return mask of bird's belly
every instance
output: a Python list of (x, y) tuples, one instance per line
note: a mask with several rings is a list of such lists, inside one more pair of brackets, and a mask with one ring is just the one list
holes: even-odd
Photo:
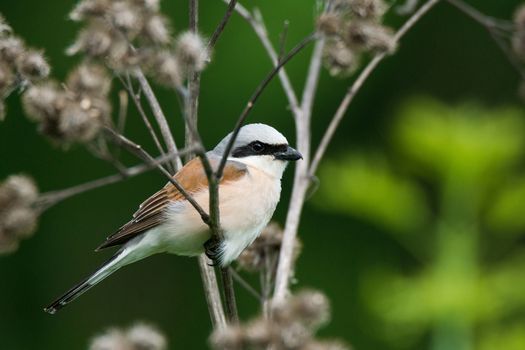
[[(280, 179), (269, 178), (265, 175), (250, 173), (241, 180), (221, 185), (219, 195), (220, 222), (224, 233), (225, 242), (223, 246), (223, 260), (232, 261), (255, 239), (268, 222), (272, 216), (280, 196)], [(158, 232), (163, 251), (180, 255), (197, 255), (203, 252), (203, 245), (210, 237), (210, 231), (197, 212), (187, 201), (171, 203), (166, 213), (168, 219)], [(209, 205), (209, 195), (207, 190), (193, 195), (195, 199), (207, 212)]]

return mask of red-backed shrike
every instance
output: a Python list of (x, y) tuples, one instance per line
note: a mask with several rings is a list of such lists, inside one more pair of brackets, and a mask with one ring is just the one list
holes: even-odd
[[(219, 200), (220, 220), (224, 235), (224, 240), (218, 244), (209, 244), (211, 235), (208, 226), (204, 224), (198, 212), (173, 185), (169, 183), (141, 204), (133, 219), (108, 238), (98, 249), (115, 246), (122, 246), (116, 254), (93, 274), (71, 289), (44, 310), (49, 313), (54, 313), (120, 268), (154, 254), (164, 252), (188, 256), (196, 256), (203, 252), (206, 244), (208, 254), (214, 255), (221, 266), (225, 266), (235, 260), (246, 247), (253, 242), (270, 220), (279, 201), (281, 189), (281, 178), (288, 162), (302, 158), (301, 154), (289, 146), (286, 138), (272, 127), (262, 124), (250, 124), (241, 128), (224, 169), (224, 174), (219, 185)], [(208, 182), (201, 161), (196, 158), (185, 165), (174, 177), (202, 208), (207, 208), (209, 204), (209, 193)], [(231, 137), (231, 132), (207, 155), (213, 167), (217, 167)]]

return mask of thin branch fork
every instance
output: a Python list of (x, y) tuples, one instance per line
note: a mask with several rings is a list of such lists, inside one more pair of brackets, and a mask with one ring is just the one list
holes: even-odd
[(207, 48), (209, 54), (214, 47), (218, 40), (220, 36), (223, 32), (234, 10), (237, 3), (237, 0), (230, 0), (225, 14), (224, 15), (221, 21), (215, 30), (210, 39), (208, 43)]

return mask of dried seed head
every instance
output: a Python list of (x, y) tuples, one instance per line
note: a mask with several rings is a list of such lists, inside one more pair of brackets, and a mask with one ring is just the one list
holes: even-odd
[(350, 10), (355, 17), (365, 19), (371, 19), (375, 20), (381, 18), (387, 10), (387, 5), (381, 0), (353, 0), (349, 2), (349, 6)]
[(312, 335), (312, 330), (307, 327), (301, 322), (296, 321), (280, 326), (280, 338), (283, 348), (288, 349), (295, 349), (300, 347), (306, 343), (311, 339)]
[(243, 349), (243, 331), (239, 326), (235, 325), (230, 325), (222, 329), (218, 327), (212, 334), (210, 338), (210, 344), (213, 349), (220, 350), (239, 350)]
[(161, 15), (151, 15), (146, 21), (143, 29), (143, 33), (144, 37), (156, 44), (167, 44), (170, 40), (170, 30), (166, 18)]
[(0, 14), (0, 38), (6, 37), (12, 34), (12, 29), (6, 21), (4, 17)]
[(127, 331), (127, 340), (132, 344), (132, 349), (141, 350), (163, 350), (167, 349), (167, 342), (163, 334), (153, 327), (148, 325), (139, 323), (135, 325)]
[(160, 8), (160, 0), (131, 0), (139, 7), (151, 12), (158, 12)]
[(120, 1), (116, 0), (116, 1), (111, 2), (111, 6), (108, 14), (111, 19), (114, 26), (127, 35), (128, 39), (133, 39), (141, 31), (143, 23), (143, 17), (140, 12), (140, 9), (134, 6), (128, 1)]
[(8, 235), (12, 235), (21, 238), (26, 238), (32, 235), (36, 229), (37, 223), (37, 215), (36, 211), (31, 208), (27, 207), (16, 207), (11, 210), (9, 210), (4, 214), (2, 216), (2, 222), (1, 224), (5, 233)]
[(29, 87), (24, 93), (22, 99), (23, 108), (27, 116), (36, 121), (42, 121), (48, 119), (57, 119), (59, 114), (59, 106), (57, 106), (57, 102), (61, 93), (58, 88), (58, 85), (54, 82), (47, 82)]
[(525, 60), (525, 5), (521, 5), (516, 11), (514, 15), (515, 32), (512, 37), (512, 44), (513, 50), (516, 54), (519, 57), (523, 60)]
[(340, 17), (335, 13), (325, 13), (321, 14), (317, 20), (317, 27), (320, 32), (327, 36), (337, 35), (340, 31), (342, 27), (342, 21)]
[(391, 53), (395, 51), (397, 44), (394, 38), (394, 34), (392, 30), (379, 24), (367, 21), (352, 21), (348, 27), (345, 37), (345, 41), (348, 47), (358, 50), (367, 50), (376, 53), (386, 52)]
[(17, 207), (29, 207), (35, 202), (38, 196), (38, 190), (33, 179), (24, 175), (10, 175), (4, 182), (0, 184), (0, 212), (6, 211), (10, 208)]
[(109, 28), (102, 23), (97, 21), (92, 23), (90, 26), (80, 32), (76, 40), (65, 52), (69, 55), (74, 55), (82, 52), (92, 57), (105, 57), (109, 52), (113, 44), (113, 38)]
[(206, 63), (207, 53), (206, 47), (204, 41), (200, 35), (192, 32), (184, 32), (178, 38), (176, 44), (176, 54), (179, 61), (185, 68), (186, 70), (201, 71), (204, 69)]
[(92, 340), (88, 350), (127, 350), (131, 349), (130, 345), (124, 334), (120, 330), (112, 329), (101, 335), (97, 336)]
[(0, 41), (0, 59), (4, 60), (8, 64), (13, 67), (15, 67), (17, 58), (21, 56), (25, 50), (24, 43), (20, 39), (10, 36), (11, 37), (1, 38)]
[(108, 11), (110, 0), (84, 0), (79, 2), (69, 14), (69, 18), (74, 21), (82, 21), (94, 17), (101, 17)]
[(4, 62), (0, 59), (0, 100), (1, 102), (3, 96), (11, 89), (13, 84), (14, 84), (16, 79), (15, 75), (9, 65)]
[(358, 67), (358, 56), (340, 40), (329, 40), (325, 46), (323, 54), (323, 60), (324, 64), (332, 76), (345, 76), (350, 74)]
[(146, 62), (147, 69), (155, 78), (158, 82), (169, 87), (176, 87), (182, 85), (182, 78), (178, 60), (174, 54), (168, 51), (164, 50), (159, 52), (153, 52), (151, 57), (146, 58), (147, 64)]
[(294, 312), (296, 312), (299, 318), (303, 320), (307, 324), (312, 327), (317, 328), (330, 320), (330, 304), (328, 298), (322, 293), (318, 291), (307, 290), (301, 292), (295, 296), (293, 304)]
[(93, 113), (94, 110), (89, 99), (87, 98), (79, 102), (80, 101), (69, 101), (61, 111), (59, 122), (59, 130), (63, 141), (68, 142), (87, 142), (94, 138), (100, 130), (102, 126), (102, 122), (99, 116)]
[(16, 62), (18, 71), (27, 79), (33, 81), (37, 81), (42, 79), (47, 78), (50, 72), (50, 67), (46, 61), (42, 53), (34, 50), (30, 50), (25, 52), (19, 56)]
[(319, 341), (313, 340), (301, 347), (301, 350), (350, 350), (350, 348), (343, 343), (338, 341), (333, 340), (325, 341)]
[(266, 266), (267, 259), (271, 259), (278, 256), (281, 244), (282, 243), (283, 231), (279, 224), (275, 222), (270, 222), (265, 228), (257, 239), (241, 253), (237, 260), (239, 267), (247, 271), (254, 272), (259, 271)]
[(264, 349), (268, 348), (271, 345), (277, 340), (277, 333), (275, 329), (271, 323), (267, 320), (262, 318), (257, 319), (252, 321), (245, 326), (244, 333), (244, 340), (247, 345), (247, 348)]
[(273, 305), (273, 309), (274, 319), (282, 326), (291, 325), (298, 322), (312, 330), (315, 330), (327, 322), (330, 317), (330, 307), (329, 302), (325, 295), (317, 291), (310, 291), (302, 291), (282, 303)]
[(105, 96), (109, 93), (111, 86), (111, 79), (105, 67), (101, 65), (93, 63), (83, 63), (68, 75), (66, 84), (68, 88), (78, 94), (87, 94), (97, 96)]

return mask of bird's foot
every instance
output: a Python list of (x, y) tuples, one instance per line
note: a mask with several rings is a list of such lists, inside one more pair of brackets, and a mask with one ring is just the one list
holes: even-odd
[(222, 241), (221, 240), (214, 237), (212, 237), (204, 243), (205, 253), (208, 258), (214, 262), (210, 265), (213, 266), (218, 266), (219, 264), (219, 260), (221, 252), (220, 248), (221, 248)]

